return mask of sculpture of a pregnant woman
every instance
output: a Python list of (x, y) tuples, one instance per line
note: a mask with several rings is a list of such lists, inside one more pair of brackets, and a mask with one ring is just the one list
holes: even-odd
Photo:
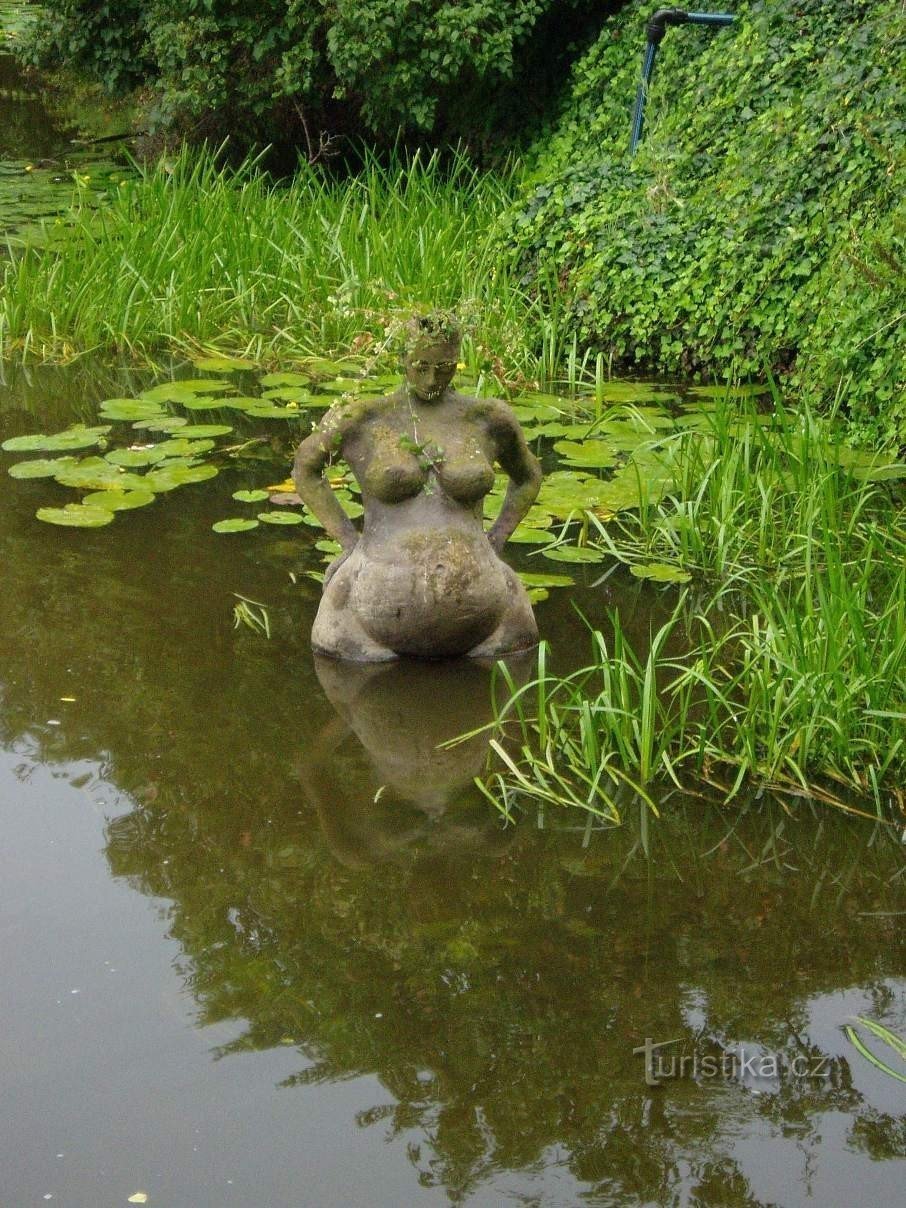
[[(299, 495), (343, 548), (326, 572), (323, 595), (312, 632), (312, 645), (321, 654), (360, 661), (386, 661), (402, 655), (441, 657), (460, 655), (495, 658), (534, 646), (538, 633), (528, 596), (517, 575), (498, 555), (538, 494), (542, 471), (507, 403), (464, 396), (451, 388), (462, 337), (452, 317), (439, 311), (411, 321), (407, 328), (404, 384), (384, 399), (343, 402), (332, 407), (316, 430), (298, 447), (293, 474)], [(361, 534), (342, 510), (322, 472), (333, 456), (346, 460), (361, 487), (364, 511)], [(495, 462), (510, 478), (502, 510), (488, 531), (483, 525), (483, 500), (493, 485)]]

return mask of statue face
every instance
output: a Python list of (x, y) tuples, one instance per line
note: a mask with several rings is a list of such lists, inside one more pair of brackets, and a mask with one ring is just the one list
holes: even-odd
[(438, 344), (436, 345), (419, 345), (406, 355), (405, 364), (406, 379), (409, 385), (410, 393), (423, 402), (436, 402), (441, 398), (449, 386), (455, 373), (459, 352), (458, 346), (450, 344)]

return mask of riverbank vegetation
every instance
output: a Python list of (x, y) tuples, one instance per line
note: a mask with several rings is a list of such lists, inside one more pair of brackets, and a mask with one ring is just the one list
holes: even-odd
[(906, 765), (906, 509), (901, 488), (904, 466), (855, 456), (841, 444), (831, 424), (805, 408), (793, 414), (777, 396), (770, 415), (721, 400), (706, 431), (694, 430), (671, 437), (675, 483), (665, 495), (603, 521), (592, 513), (596, 544), (630, 571), (664, 567), (691, 581), (670, 619), (653, 634), (647, 650), (634, 650), (614, 613), (608, 631), (591, 634), (592, 662), (565, 676), (552, 672), (548, 652), (542, 649), (535, 680), (514, 693), (501, 715), (519, 719), (519, 754), (499, 748), (508, 769), (496, 779), (492, 797), (506, 813), (518, 802), (571, 803), (616, 818), (627, 789), (654, 804), (667, 788), (717, 789), (726, 800), (752, 792), (805, 795), (844, 806), (866, 798), (883, 814), (893, 799), (906, 806), (902, 788)]

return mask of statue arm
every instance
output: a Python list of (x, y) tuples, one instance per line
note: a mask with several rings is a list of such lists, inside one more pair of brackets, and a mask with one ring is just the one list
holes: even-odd
[(353, 429), (354, 419), (344, 413), (344, 408), (332, 408), (319, 425), (298, 447), (294, 462), (293, 477), (299, 496), (321, 523), (329, 535), (340, 543), (345, 554), (351, 552), (359, 538), (359, 533), (336, 499), (323, 472), (331, 457), (341, 453), (343, 444)]
[(530, 451), (518, 421), (506, 404), (500, 403), (491, 420), (490, 431), (495, 444), (495, 458), (510, 479), (501, 511), (488, 533), (488, 539), (498, 554), (526, 514), (538, 495), (542, 478), (541, 464)]

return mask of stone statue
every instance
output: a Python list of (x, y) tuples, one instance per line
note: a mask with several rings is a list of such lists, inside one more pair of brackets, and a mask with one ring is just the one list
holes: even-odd
[[(326, 571), (322, 599), (311, 634), (316, 652), (357, 661), (387, 661), (402, 655), (437, 657), (464, 655), (494, 659), (536, 645), (537, 628), (527, 594), (516, 573), (498, 555), (538, 494), (542, 473), (508, 404), (497, 400), (481, 400), (459, 394), (451, 386), (460, 351), (461, 331), (453, 318), (442, 311), (413, 319), (406, 328), (405, 381), (396, 392), (382, 399), (337, 403), (298, 449), (293, 472), (298, 494), (343, 549)], [(332, 456), (346, 460), (361, 487), (364, 511), (361, 534), (342, 510), (322, 472)], [(510, 478), (501, 513), (487, 532), (483, 523), (483, 499), (493, 486), (495, 462)]]

